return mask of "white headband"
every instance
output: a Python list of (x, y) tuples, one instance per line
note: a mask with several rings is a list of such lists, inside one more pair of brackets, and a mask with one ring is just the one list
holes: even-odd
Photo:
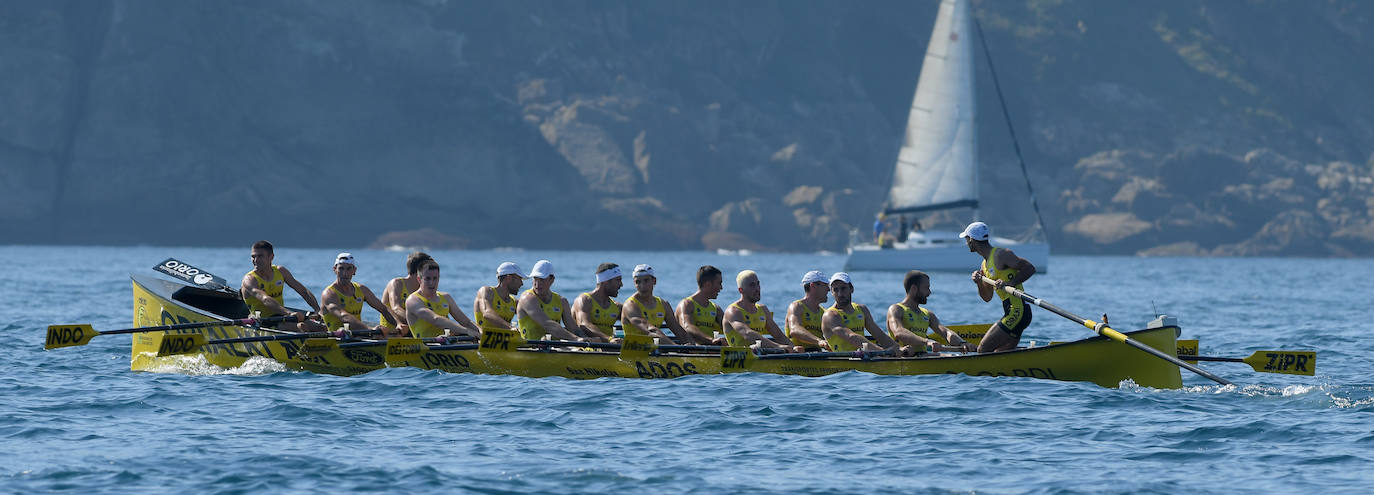
[(610, 280), (622, 278), (622, 273), (620, 268), (617, 266), (596, 274), (596, 281), (598, 284), (606, 282)]

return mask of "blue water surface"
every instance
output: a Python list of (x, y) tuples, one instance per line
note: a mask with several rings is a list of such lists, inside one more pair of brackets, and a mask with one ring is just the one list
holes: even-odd
[[(1244, 357), (1260, 349), (1312, 349), (1319, 353), (1316, 377), (1256, 373), (1244, 364), (1203, 363), (1204, 367), (1239, 384), (1228, 388), (1186, 373), (1182, 390), (957, 375), (881, 376), (852, 372), (817, 378), (745, 373), (664, 380), (531, 378), (453, 374), (400, 367), (348, 378), (289, 371), (264, 360), (228, 370), (192, 363), (168, 373), (131, 372), (128, 336), (99, 337), (84, 347), (43, 351), (46, 325), (84, 322), (105, 330), (129, 327), (133, 317), (129, 274), (146, 274), (165, 257), (177, 257), (235, 282), (250, 268), (247, 249), (127, 247), (0, 247), (0, 331), (13, 345), (0, 364), (0, 491), (247, 493), (336, 491), (525, 493), (728, 492), (1132, 493), (1369, 492), (1374, 485), (1374, 381), (1370, 365), (1374, 341), (1367, 336), (1371, 293), (1359, 275), (1374, 271), (1374, 260), (1149, 258), (1054, 256), (1051, 270), (1028, 281), (1026, 291), (1088, 318), (1107, 313), (1118, 330), (1140, 328), (1158, 312), (1178, 316), (1186, 338), (1199, 338), (1204, 355)], [(431, 253), (444, 265), (441, 286), (466, 306), (479, 285), (492, 283), (498, 262), (551, 259), (559, 271), (554, 289), (570, 297), (592, 287), (596, 263), (653, 264), (659, 276), (658, 294), (674, 302), (692, 292), (696, 267), (710, 263), (728, 273), (722, 304), (734, 299), (733, 273), (748, 268), (760, 272), (765, 302), (778, 311), (800, 295), (799, 279), (806, 270), (838, 271), (843, 255), (762, 254), (730, 256), (693, 252), (440, 251)], [(929, 307), (949, 323), (991, 322), (1001, 307), (980, 301), (966, 273), (936, 273)], [(277, 259), (316, 293), (331, 281), (332, 250), (278, 248)], [(901, 273), (855, 272), (856, 300), (881, 310), (902, 297)], [(403, 273), (405, 252), (353, 250), (361, 265), (356, 279), (380, 292), (387, 279)], [(1041, 310), (1021, 343), (1079, 339), (1091, 332)], [(288, 290), (288, 304), (302, 305)]]

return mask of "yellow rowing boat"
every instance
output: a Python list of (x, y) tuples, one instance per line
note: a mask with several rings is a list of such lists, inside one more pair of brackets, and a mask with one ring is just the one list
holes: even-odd
[[(480, 344), (428, 345), (417, 339), (394, 339), (384, 342), (341, 342), (336, 339), (287, 340), (203, 345), (194, 350), (210, 364), (235, 368), (255, 357), (271, 359), (291, 369), (338, 375), (354, 375), (389, 366), (409, 366), (453, 372), (577, 378), (664, 378), (733, 372), (753, 372), (813, 376), (852, 371), (891, 375), (958, 374), (981, 376), (1008, 376), (1090, 382), (1113, 388), (1125, 380), (1155, 388), (1180, 388), (1182, 383), (1178, 367), (1101, 337), (1000, 353), (975, 355), (944, 355), (913, 358), (873, 357), (816, 353), (801, 355), (757, 355), (743, 348), (712, 349), (708, 352), (686, 352), (667, 345), (661, 349), (650, 342), (637, 342), (614, 351), (573, 347), (520, 345), (518, 335), (487, 332)], [(215, 321), (246, 317), (246, 310), (233, 291), (211, 290), (181, 282), (133, 276), (134, 325), (139, 327)], [(167, 336), (200, 334), (207, 341), (271, 335), (278, 332), (244, 326), (226, 325), (192, 329), (134, 334), (131, 355), (131, 370), (174, 369), (179, 359), (178, 340)], [(1163, 326), (1128, 333), (1132, 338), (1167, 353), (1176, 354), (1177, 326)]]

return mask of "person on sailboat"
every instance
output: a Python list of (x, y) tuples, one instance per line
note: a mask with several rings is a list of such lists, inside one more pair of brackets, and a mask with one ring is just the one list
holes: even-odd
[[(751, 269), (739, 272), (736, 279), (740, 298), (726, 309), (724, 317), (724, 328), (728, 345), (735, 347), (746, 347), (756, 345), (760, 348), (781, 348), (789, 352), (804, 352), (804, 347), (794, 346), (773, 320), (773, 313), (761, 301), (761, 285), (757, 273)], [(765, 332), (771, 336), (772, 340), (764, 337)]]
[(980, 297), (986, 302), (990, 302), (994, 294), (1001, 299), (1004, 313), (1002, 318), (991, 326), (977, 348), (980, 353), (1003, 351), (1014, 349), (1018, 344), (1023, 331), (1031, 323), (1032, 313), (1029, 306), (1019, 298), (999, 289), (1009, 286), (1024, 290), (1022, 284), (1037, 272), (1032, 262), (1018, 256), (1010, 249), (993, 247), (988, 241), (990, 234), (990, 228), (983, 222), (972, 222), (959, 236), (965, 240), (970, 251), (979, 254), (983, 259), (981, 267), (972, 273), (972, 279), (977, 287)]
[[(830, 277), (830, 290), (834, 293), (835, 303), (826, 310), (822, 318), (822, 327), (825, 338), (834, 352), (860, 351), (869, 352), (885, 350), (904, 355), (914, 354), (913, 350), (902, 347), (878, 327), (866, 305), (852, 302), (854, 288), (850, 276), (843, 272), (837, 272)], [(863, 334), (866, 329), (877, 343), (870, 342)]]
[[(924, 271), (911, 270), (904, 276), (903, 285), (907, 294), (903, 301), (890, 306), (887, 313), (887, 324), (890, 336), (896, 341), (928, 352), (943, 351), (976, 351), (976, 346), (966, 342), (953, 331), (941, 324), (935, 314), (921, 305), (926, 304), (930, 293), (930, 277)], [(928, 331), (934, 331), (941, 335), (949, 345), (942, 345), (927, 338)]]
[(709, 264), (700, 267), (697, 273), (697, 291), (690, 296), (681, 300), (676, 309), (677, 318), (683, 328), (695, 343), (703, 345), (722, 344), (723, 340), (716, 343), (716, 334), (723, 332), (723, 310), (713, 301), (723, 289), (723, 276), (719, 269)]
[(788, 337), (796, 344), (808, 349), (820, 349), (829, 350), (829, 344), (824, 339), (821, 325), (821, 321), (824, 310), (820, 305), (827, 301), (830, 288), (825, 276), (822, 272), (813, 270), (805, 273), (801, 281), (804, 297), (792, 302), (787, 309), (785, 323)]
[[(286, 267), (272, 264), (274, 257), (274, 246), (264, 239), (253, 244), (249, 253), (254, 269), (246, 273), (241, 281), (240, 294), (251, 312), (257, 312), (263, 317), (281, 316), (289, 313), (295, 316), (298, 323), (284, 322), (277, 325), (277, 329), (304, 332), (314, 332), (326, 330), (325, 326), (314, 319), (320, 310), (319, 304), (313, 294), (291, 274)], [(285, 286), (290, 286), (315, 311), (309, 315), (296, 311), (292, 311), (284, 305), (283, 291)]]
[(874, 223), (873, 228), (875, 239), (875, 243), (881, 248), (892, 248), (894, 240), (895, 240), (891, 234), (884, 232), (885, 228), (885, 213), (878, 213), (877, 217)]
[(596, 287), (591, 291), (581, 294), (574, 302), (572, 308), (576, 323), (582, 327), (589, 341), (598, 342), (612, 342), (614, 338), (614, 324), (620, 320), (621, 304), (614, 300), (623, 284), (622, 272), (616, 263), (602, 263), (597, 268), (595, 274)]
[[(364, 302), (380, 313), (385, 322), (394, 320), (388, 308), (374, 294), (367, 286), (353, 281), (357, 268), (356, 262), (352, 254), (344, 252), (337, 255), (332, 269), (336, 275), (336, 281), (326, 288), (319, 297), (323, 310), (322, 314), (324, 323), (329, 330), (338, 330), (347, 325), (358, 330), (371, 328), (360, 318)], [(384, 336), (391, 334), (392, 330), (379, 324), (375, 329), (381, 331)]]
[(405, 302), (409, 295), (419, 289), (419, 278), (418, 271), (423, 262), (432, 260), (431, 256), (426, 253), (417, 251), (409, 255), (406, 262), (407, 276), (394, 278), (386, 285), (382, 298), (383, 303), (390, 309), (393, 320), (386, 320), (384, 315), (383, 325), (394, 329), (395, 333), (388, 335), (409, 336), (409, 326), (406, 320)]

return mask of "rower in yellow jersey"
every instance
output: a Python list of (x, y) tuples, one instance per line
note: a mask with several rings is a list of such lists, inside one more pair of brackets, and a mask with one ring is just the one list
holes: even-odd
[(513, 329), (512, 320), (515, 316), (517, 303), (513, 296), (522, 287), (525, 275), (517, 264), (513, 262), (503, 262), (496, 268), (497, 284), (493, 286), (484, 286), (478, 289), (474, 303), (474, 314), (477, 324), (481, 328), (504, 329)]
[(830, 289), (823, 272), (812, 270), (803, 275), (801, 284), (803, 289), (804, 297), (790, 303), (786, 313), (785, 324), (788, 336), (794, 344), (800, 345), (808, 349), (829, 349), (829, 345), (823, 336), (821, 321), (824, 310), (820, 305), (827, 302)]
[(420, 288), (408, 297), (406, 302), (407, 318), (411, 328), (411, 336), (418, 338), (430, 338), (442, 336), (480, 336), (480, 329), (461, 310), (449, 293), (437, 291), (440, 275), (440, 269), (437, 262), (430, 260), (423, 263), (419, 271), (420, 277)]
[[(656, 281), (653, 268), (645, 263), (635, 266), (632, 274), (636, 291), (622, 306), (621, 311), (622, 326), (626, 335), (645, 335), (661, 339), (663, 343), (691, 344), (693, 342), (679, 324), (669, 304), (653, 294)], [(659, 328), (666, 323), (676, 339), (668, 336)]]
[(1022, 284), (1036, 273), (1036, 268), (1027, 260), (1018, 256), (1011, 249), (993, 247), (989, 242), (990, 230), (984, 222), (972, 222), (959, 236), (965, 239), (970, 252), (978, 253), (983, 259), (982, 267), (972, 273), (972, 279), (977, 287), (980, 297), (986, 302), (990, 301), (994, 294), (1001, 299), (1004, 313), (1002, 318), (991, 326), (977, 348), (980, 353), (1010, 350), (1016, 347), (1024, 330), (1031, 322), (1032, 314), (1029, 306), (1018, 297), (1005, 293), (999, 289), (1004, 286), (1011, 286), (1023, 290)]
[[(824, 336), (833, 351), (840, 352), (859, 351), (870, 352), (884, 350), (899, 352), (904, 355), (914, 354), (914, 350), (903, 349), (884, 332), (882, 332), (866, 306), (852, 301), (854, 289), (850, 276), (843, 272), (837, 272), (830, 277), (830, 286), (836, 302), (826, 310), (822, 318), (822, 327)], [(876, 345), (864, 337), (865, 329), (875, 339)]]
[(407, 270), (407, 276), (394, 278), (387, 284), (382, 297), (383, 303), (391, 310), (391, 314), (394, 320), (384, 320), (382, 325), (390, 327), (395, 330), (388, 331), (387, 336), (409, 336), (409, 326), (406, 320), (406, 312), (405, 303), (408, 296), (419, 288), (419, 278), (418, 271), (423, 262), (432, 260), (431, 256), (423, 252), (413, 252), (407, 258), (406, 264)]
[[(761, 285), (758, 275), (752, 269), (739, 272), (736, 278), (740, 298), (729, 306), (725, 312), (724, 320), (726, 339), (731, 347), (757, 346), (763, 348), (780, 348), (792, 352), (804, 352), (804, 347), (794, 346), (774, 321), (772, 312), (761, 302)], [(773, 341), (764, 337), (764, 331), (773, 336)]]
[(725, 343), (722, 336), (718, 342), (715, 334), (723, 332), (722, 324), (724, 311), (713, 301), (723, 289), (723, 276), (719, 269), (710, 265), (700, 266), (697, 275), (698, 288), (696, 292), (680, 301), (676, 309), (676, 315), (685, 332), (696, 344), (707, 345)]
[(262, 317), (280, 316), (290, 314), (294, 314), (298, 323), (283, 322), (277, 325), (278, 329), (306, 332), (325, 331), (325, 326), (313, 319), (308, 319), (306, 314), (298, 311), (292, 311), (285, 307), (283, 295), (284, 287), (289, 286), (317, 313), (321, 310), (316, 299), (305, 286), (295, 279), (289, 270), (282, 266), (273, 265), (274, 255), (273, 245), (264, 239), (253, 244), (249, 255), (255, 268), (245, 274), (241, 282), (240, 295), (251, 312), (259, 312)]
[(573, 304), (573, 312), (576, 323), (581, 327), (588, 341), (599, 342), (613, 342), (614, 338), (614, 325), (620, 320), (621, 304), (614, 300), (623, 284), (622, 273), (618, 265), (614, 263), (601, 263), (596, 270), (595, 276), (596, 286), (592, 291), (580, 294)]
[(530, 273), (533, 287), (522, 294), (517, 303), (517, 315), (519, 329), (526, 340), (544, 340), (546, 335), (557, 340), (582, 342), (586, 340), (578, 335), (567, 300), (551, 289), (555, 279), (553, 264), (547, 260), (538, 260)]
[[(361, 330), (372, 328), (360, 318), (364, 302), (380, 313), (384, 321), (395, 321), (390, 311), (365, 285), (352, 281), (357, 269), (355, 258), (349, 253), (341, 253), (336, 256), (333, 268), (337, 280), (322, 292), (320, 300), (324, 310), (322, 314), (324, 323), (329, 330), (339, 330), (347, 323), (352, 329)], [(374, 329), (383, 331), (383, 336), (387, 334), (385, 325), (377, 325)]]
[[(890, 306), (887, 315), (887, 325), (890, 336), (898, 342), (926, 352), (946, 351), (976, 351), (976, 346), (966, 342), (953, 331), (943, 325), (933, 312), (920, 306), (927, 303), (930, 293), (930, 276), (924, 272), (913, 270), (904, 275), (903, 285), (906, 291), (906, 296), (903, 301)], [(925, 337), (931, 330), (942, 336), (949, 345), (942, 345)]]

